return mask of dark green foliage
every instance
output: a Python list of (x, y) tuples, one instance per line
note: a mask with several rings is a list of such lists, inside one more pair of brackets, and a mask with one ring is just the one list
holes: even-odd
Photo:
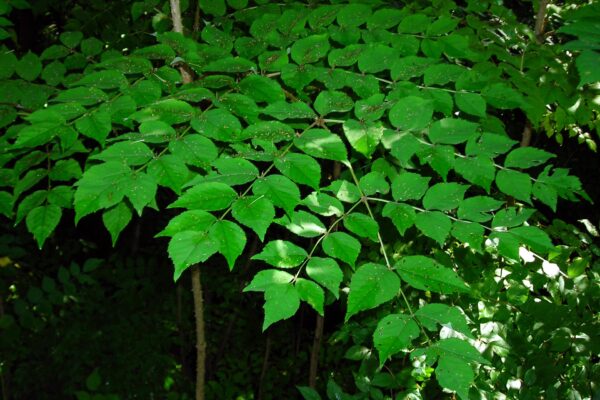
[[(597, 336), (598, 254), (593, 223), (585, 234), (571, 225), (551, 224), (537, 210), (558, 209), (566, 201), (590, 200), (578, 178), (552, 164), (556, 155), (538, 148), (518, 145), (521, 130), (574, 131), (592, 148), (596, 143), (587, 130), (598, 129), (597, 73), (592, 70), (597, 57), (596, 6), (588, 5), (563, 14), (567, 22), (558, 32), (578, 38), (561, 47), (553, 39), (539, 42), (507, 7), (493, 3), (437, 1), (427, 6), (413, 1), (398, 9), (380, 2), (320, 4), (224, 1), (199, 1), (202, 29), (189, 37), (170, 31), (168, 3), (150, 0), (131, 4), (132, 21), (157, 34), (118, 52), (119, 40), (110, 32), (98, 40), (76, 12), (56, 41), (40, 53), (0, 48), (0, 150), (0, 212), (5, 220), (27, 228), (40, 249), (60, 258), (68, 242), (60, 227), (101, 221), (114, 245), (133, 244), (133, 265), (120, 268), (123, 257), (114, 257), (95, 269), (73, 263), (70, 269), (34, 269), (42, 278), (30, 280), (18, 264), (28, 259), (25, 254), (6, 253), (7, 276), (0, 295), (15, 310), (0, 319), (10, 335), (2, 346), (21, 350), (5, 362), (12, 378), (28, 389), (26, 343), (31, 340), (34, 354), (41, 353), (39, 337), (55, 320), (56, 357), (64, 364), (67, 350), (82, 348), (79, 358), (88, 364), (70, 364), (60, 384), (66, 394), (86, 400), (95, 391), (123, 396), (186, 398), (188, 364), (169, 353), (187, 329), (181, 316), (174, 322), (173, 283), (163, 267), (155, 281), (149, 278), (168, 255), (174, 267), (174, 281), (183, 282), (192, 264), (209, 271), (208, 328), (213, 336), (224, 330), (236, 352), (225, 351), (229, 344), (208, 343), (212, 364), (207, 391), (213, 396), (246, 396), (261, 367), (262, 350), (250, 338), (261, 330), (278, 337), (311, 308), (321, 315), (337, 309), (342, 323), (330, 337), (320, 371), (319, 391), (334, 399), (439, 398), (445, 390), (463, 399), (484, 397), (535, 398), (591, 397), (597, 395)], [(301, 331), (295, 339), (295, 356), (277, 362), (281, 376), (260, 379), (258, 391), (278, 399), (298, 396), (292, 387), (307, 378), (298, 374), (309, 358)], [(262, 324), (242, 307), (242, 290), (264, 294)], [(129, 237), (131, 221), (144, 222), (145, 235), (169, 238), (143, 242), (157, 251), (137, 254), (139, 239)], [(63, 284), (54, 309), (34, 306), (50, 295), (54, 270)], [(110, 348), (110, 366), (94, 361), (98, 353), (76, 332), (89, 332), (89, 342)], [(131, 300), (136, 289), (165, 295), (147, 306)], [(126, 346), (124, 327), (109, 318), (151, 335)], [(108, 316), (98, 304), (117, 299), (125, 303)], [(267, 346), (277, 338), (276, 352), (291, 348), (292, 341), (268, 336)], [(301, 386), (298, 391), (307, 399), (320, 398), (316, 391)], [(71, 274), (83, 288), (78, 296), (68, 284)], [(130, 359), (152, 366), (136, 374)], [(183, 85), (181, 73), (192, 74), (193, 82)], [(0, 40), (9, 38), (9, 31), (0, 25)], [(183, 12), (193, 18), (194, 12), (182, 1)], [(0, 15), (10, 16), (10, 6), (1, 6)], [(223, 327), (228, 314), (235, 322)], [(139, 317), (145, 311), (156, 318)]]

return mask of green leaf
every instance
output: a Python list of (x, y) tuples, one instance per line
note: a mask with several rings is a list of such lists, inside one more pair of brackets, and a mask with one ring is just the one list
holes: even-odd
[(175, 268), (174, 275), (174, 281), (177, 281), (183, 272), (191, 265), (204, 262), (219, 250), (219, 244), (206, 232), (184, 231), (174, 235), (169, 242), (168, 250), (169, 256), (172, 260)]
[(246, 236), (242, 228), (233, 222), (225, 220), (217, 220), (211, 227), (208, 232), (208, 234), (218, 245), (218, 250), (226, 259), (230, 270), (234, 268), (235, 261), (242, 253), (246, 243)]
[(385, 95), (381, 93), (377, 93), (365, 99), (361, 99), (356, 101), (354, 107), (354, 113), (357, 118), (361, 121), (376, 121), (380, 119), (384, 114), (388, 107), (387, 103), (384, 103)]
[(232, 206), (232, 214), (235, 219), (244, 225), (254, 230), (262, 241), (264, 240), (264, 236), (268, 228), (272, 222), (275, 216), (275, 210), (272, 202), (263, 196), (246, 196), (235, 201)]
[(301, 184), (305, 184), (315, 189), (318, 189), (321, 181), (321, 168), (318, 162), (313, 158), (305, 154), (293, 153), (290, 152), (282, 157), (275, 159), (274, 165), (281, 173), (297, 183)]
[(407, 15), (400, 23), (398, 29), (398, 33), (421, 33), (425, 31), (430, 24), (430, 17), (423, 14), (417, 13)]
[(454, 330), (463, 334), (470, 338), (474, 338), (468, 326), (466, 318), (456, 306), (452, 307), (445, 304), (433, 303), (429, 303), (424, 306), (415, 312), (415, 316), (419, 319), (420, 323), (427, 329), (431, 331), (436, 331), (438, 325), (450, 327)]
[(310, 213), (303, 211), (295, 211), (289, 219), (285, 216), (282, 218), (280, 223), (293, 233), (302, 237), (316, 237), (325, 234), (326, 229), (322, 222), (317, 217)]
[(70, 48), (74, 48), (78, 46), (83, 38), (83, 33), (78, 31), (70, 31), (68, 32), (64, 32), (60, 34), (59, 39), (64, 45)]
[(243, 138), (261, 139), (270, 141), (274, 143), (290, 140), (294, 137), (294, 130), (288, 125), (278, 121), (261, 121), (248, 126), (243, 132)]
[(225, 15), (226, 11), (226, 5), (224, 0), (199, 0), (199, 5), (203, 12), (210, 15), (216, 16), (216, 17)]
[(368, 158), (370, 158), (373, 153), (376, 149), (383, 136), (384, 127), (379, 123), (361, 122), (351, 119), (344, 121), (343, 128), (344, 133), (350, 144), (354, 149)]
[(409, 80), (413, 78), (422, 76), (427, 67), (437, 62), (438, 60), (421, 57), (414, 56), (410, 56), (401, 58), (395, 61), (391, 70), (391, 76), (393, 80), (398, 81)]
[(207, 176), (205, 181), (216, 181), (228, 184), (229, 185), (239, 185), (254, 181), (259, 175), (258, 168), (248, 160), (241, 158), (233, 158), (221, 157), (213, 162), (212, 164), (219, 172), (219, 176)]
[(258, 121), (258, 117), (260, 110), (258, 106), (254, 100), (246, 95), (235, 93), (227, 93), (220, 97), (218, 102), (219, 106), (233, 113), (251, 123)]
[[(162, 121), (147, 121), (140, 124), (138, 128), (140, 135), (135, 138), (150, 143), (162, 143), (166, 142), (173, 143), (177, 143), (177, 139), (175, 129), (168, 124)], [(200, 135), (187, 135), (182, 139), (185, 140), (189, 137), (199, 136)]]
[(441, 212), (437, 211), (420, 212), (416, 215), (415, 224), (420, 231), (425, 235), (433, 239), (443, 246), (444, 242), (451, 230), (452, 223), (449, 217)]
[(207, 182), (196, 185), (187, 191), (174, 202), (169, 205), (169, 209), (179, 207), (190, 209), (198, 209), (208, 211), (215, 211), (228, 208), (233, 201), (237, 198), (237, 194), (230, 186), (223, 183), (215, 182)]
[(476, 222), (484, 222), (489, 221), (492, 217), (489, 213), (496, 210), (502, 206), (504, 202), (485, 196), (475, 196), (464, 200), (461, 202), (457, 212), (459, 218)]
[(12, 218), (13, 196), (9, 193), (4, 191), (0, 191), (0, 213), (8, 218)]
[(496, 83), (485, 87), (481, 92), (482, 95), (488, 104), (499, 109), (512, 109), (522, 107), (525, 103), (522, 95), (514, 89), (503, 83)]
[(391, 124), (395, 127), (403, 131), (410, 130), (421, 130), (428, 126), (431, 123), (434, 109), (433, 108), (433, 103), (430, 101), (417, 96), (407, 96), (400, 99), (389, 111), (389, 119)]
[(435, 370), (437, 381), (442, 387), (456, 392), (460, 398), (465, 400), (469, 399), (469, 388), (474, 380), (474, 376), (473, 371), (470, 365), (459, 359), (451, 356), (446, 356), (440, 358), (440, 359)]
[(300, 305), (300, 299), (298, 291), (296, 287), (290, 284), (283, 285), (275, 285), (268, 288), (265, 292), (265, 302), (264, 307), (265, 316), (262, 328), (263, 332), (271, 325), (276, 322), (292, 317), (296, 312)]
[(329, 65), (333, 68), (338, 67), (348, 67), (354, 65), (358, 61), (360, 54), (364, 51), (365, 47), (363, 44), (352, 44), (340, 49), (332, 49), (328, 54), (328, 61)]
[[(152, 63), (148, 59), (140, 57), (127, 56), (119, 57), (110, 58), (96, 65), (107, 68), (113, 68), (117, 69), (125, 74), (149, 74), (153, 71)], [(174, 69), (173, 72), (177, 72)]]
[(198, 117), (193, 119), (191, 123), (192, 127), (198, 132), (203, 135), (220, 141), (231, 142), (242, 140), (242, 126), (238, 119), (231, 113), (223, 109), (211, 109), (203, 113)]
[(398, 57), (398, 52), (391, 47), (375, 43), (367, 46), (358, 58), (358, 67), (361, 72), (367, 74), (374, 74), (391, 68), (394, 62)]
[(360, 242), (353, 237), (343, 232), (334, 232), (327, 235), (322, 242), (323, 251), (329, 256), (336, 258), (347, 263), (352, 266), (354, 266), (357, 258), (360, 253), (361, 247)]
[(141, 215), (144, 207), (155, 200), (157, 185), (153, 177), (145, 173), (138, 171), (130, 175), (129, 180), (126, 184), (123, 189), (124, 194), (128, 197), (137, 213)]
[(104, 102), (108, 100), (108, 95), (101, 90), (97, 88), (91, 87), (79, 87), (76, 88), (60, 91), (56, 97), (53, 100), (57, 102), (71, 102), (78, 103), (84, 106), (90, 106), (96, 104), (100, 102)]
[(413, 200), (419, 200), (429, 188), (429, 182), (431, 178), (422, 176), (416, 173), (406, 172), (401, 172), (392, 182), (391, 188), (393, 198), (398, 201)]
[(109, 113), (101, 110), (96, 111), (88, 114), (81, 118), (76, 120), (75, 126), (80, 133), (95, 140), (103, 146), (108, 135), (112, 131), (111, 117)]
[(457, 208), (463, 199), (466, 191), (469, 187), (468, 185), (463, 185), (455, 183), (438, 183), (429, 188), (423, 198), (423, 205), (426, 210), (435, 210), (448, 211)]
[(416, 214), (413, 208), (406, 204), (387, 203), (383, 208), (382, 215), (391, 219), (393, 224), (394, 224), (401, 235), (404, 235), (407, 229), (414, 225), (416, 218)]
[(450, 32), (454, 30), (458, 24), (459, 20), (446, 15), (441, 15), (439, 18), (428, 26), (426, 33), (429, 36), (436, 36), (445, 34)]
[(312, 35), (295, 41), (291, 47), (291, 57), (296, 63), (300, 65), (313, 63), (326, 56), (330, 48), (328, 37), (326, 34), (320, 34), (316, 35)]
[(484, 236), (484, 227), (476, 223), (472, 223), (461, 221), (457, 221), (453, 223), (451, 234), (453, 236), (461, 242), (469, 245), (469, 246), (477, 251), (479, 251), (483, 242)]
[(302, 396), (304, 400), (321, 400), (321, 398), (319, 394), (313, 389), (307, 386), (296, 386), (296, 387)]
[(414, 155), (427, 147), (428, 145), (423, 143), (412, 134), (407, 132), (403, 133), (405, 134), (400, 134), (397, 140), (392, 143), (391, 148), (391, 154), (399, 160), (401, 165), (404, 166), (408, 165), (410, 160)]
[(351, 232), (361, 237), (367, 237), (374, 241), (374, 242), (378, 242), (378, 237), (379, 227), (376, 221), (369, 216), (365, 214), (355, 212), (347, 215), (344, 219), (344, 226)]
[(294, 139), (294, 145), (307, 154), (319, 158), (338, 161), (347, 160), (347, 150), (342, 140), (335, 134), (329, 131), (322, 129), (310, 129), (301, 134), (303, 135)]
[(132, 55), (137, 56), (142, 58), (164, 60), (171, 60), (176, 57), (175, 51), (170, 46), (160, 43), (162, 44), (157, 44), (143, 47), (137, 49), (133, 51)]
[(420, 336), (420, 331), (418, 326), (412, 318), (403, 314), (390, 314), (379, 321), (373, 335), (374, 346), (378, 350), (380, 363), (381, 366), (390, 356), (395, 354), (410, 347), (412, 341)]
[(340, 217), (344, 212), (344, 208), (342, 203), (337, 199), (324, 193), (318, 192), (314, 192), (309, 195), (303, 200), (303, 204), (307, 206), (310, 210), (320, 215), (326, 216), (330, 216), (334, 215)]
[(384, 8), (376, 11), (368, 18), (367, 23), (367, 27), (369, 30), (384, 29), (388, 29), (393, 27), (399, 24), (402, 19), (403, 15), (402, 11), (398, 9), (390, 8)]
[(142, 165), (154, 158), (154, 154), (145, 143), (134, 141), (122, 141), (114, 144), (108, 147), (103, 151), (98, 154), (89, 157), (91, 159), (95, 159), (107, 162), (120, 162), (130, 166)]
[(367, 4), (348, 4), (339, 10), (337, 14), (337, 21), (340, 26), (345, 27), (357, 27), (360, 25), (364, 24), (371, 15), (372, 11), (370, 6)]
[(354, 203), (360, 200), (361, 196), (360, 191), (356, 185), (348, 181), (341, 179), (339, 179), (331, 183), (328, 187), (322, 189), (333, 192), (338, 199), (344, 202)]
[(472, 156), (478, 155), (493, 158), (509, 151), (518, 142), (511, 139), (504, 135), (485, 132), (476, 140), (471, 140), (467, 143), (466, 150), (466, 154)]
[(274, 103), (280, 101), (285, 101), (286, 98), (285, 93), (279, 84), (275, 80), (259, 75), (254, 74), (248, 76), (239, 82), (239, 86), (242, 92), (243, 93), (249, 96), (258, 103), (264, 102), (269, 103)]
[(26, 225), (29, 232), (32, 233), (38, 244), (38, 247), (41, 249), (45, 241), (55, 229), (61, 219), (62, 213), (61, 208), (55, 205), (50, 204), (48, 205), (40, 206), (35, 208), (28, 213), (26, 219)]
[(7, 79), (11, 77), (15, 71), (17, 67), (18, 63), (17, 57), (15, 56), (13, 52), (8, 52), (4, 51), (0, 53), (0, 79)]
[(372, 309), (393, 299), (398, 293), (400, 289), (400, 280), (397, 275), (382, 265), (373, 263), (367, 263), (358, 268), (352, 277), (348, 299), (348, 305), (344, 321), (348, 321), (350, 317), (361, 311)]
[(450, 144), (457, 144), (462, 143), (476, 136), (478, 124), (461, 119), (453, 118), (444, 118), (431, 124), (429, 131), (429, 138), (433, 143)]
[(384, 195), (388, 193), (390, 189), (390, 187), (382, 173), (378, 171), (373, 171), (361, 177), (359, 182), (359, 186), (362, 191), (366, 196), (370, 196), (377, 193), (384, 194)]
[(407, 256), (400, 259), (394, 266), (403, 280), (404, 280), (414, 288), (426, 291), (431, 291), (444, 294), (457, 293), (469, 293), (470, 289), (458, 275), (451, 269), (443, 266), (432, 259), (424, 256)]
[(536, 210), (524, 208), (508, 207), (500, 210), (495, 213), (492, 223), (492, 228), (507, 227), (507, 228), (521, 225), (525, 222), (534, 214)]
[(195, 114), (194, 108), (189, 103), (175, 99), (163, 99), (152, 104), (140, 111), (134, 113), (131, 117), (140, 122), (160, 120), (169, 124), (177, 124), (190, 121)]
[(182, 232), (187, 231), (206, 232), (216, 221), (216, 217), (206, 211), (198, 210), (188, 210), (190, 211), (185, 211), (171, 219), (166, 228), (154, 236), (157, 237), (172, 237), (176, 234)]
[(80, 86), (95, 87), (101, 89), (109, 89), (127, 87), (128, 82), (125, 76), (122, 72), (115, 70), (105, 70), (103, 71), (93, 72), (85, 75), (80, 79), (72, 84), (71, 86)]
[(181, 138), (169, 142), (169, 149), (171, 153), (190, 165), (202, 167), (216, 159), (218, 156), (218, 149), (211, 140), (200, 135), (194, 134), (189, 134)]
[(74, 203), (76, 215), (75, 219), (76, 223), (83, 217), (100, 209), (104, 208), (108, 208), (120, 202), (124, 196), (126, 187), (130, 184), (132, 172), (126, 165), (116, 162), (110, 162), (90, 167), (76, 184), (78, 187), (75, 193), (74, 199)]
[(202, 68), (202, 72), (213, 72), (236, 73), (241, 73), (245, 72), (250, 71), (256, 68), (256, 64), (251, 61), (242, 57), (226, 57), (215, 61), (212, 61)]
[(257, 180), (253, 186), (253, 193), (256, 195), (262, 195), (269, 199), (276, 206), (284, 209), (287, 214), (291, 214), (296, 206), (296, 205), (300, 203), (300, 192), (296, 184), (287, 178), (281, 175), (271, 175)]
[(308, 256), (307, 252), (302, 248), (288, 241), (280, 240), (275, 240), (267, 243), (259, 254), (253, 255), (252, 260), (261, 260), (273, 266), (281, 268), (293, 268), (299, 266)]
[(156, 158), (149, 163), (146, 170), (148, 174), (152, 176), (159, 185), (167, 187), (173, 190), (176, 194), (180, 194), (183, 186), (187, 182), (190, 171), (182, 160), (176, 156), (167, 154), (160, 157)]
[[(43, 204), (46, 200), (48, 196), (48, 191), (44, 190), (38, 190), (30, 193), (22, 199), (18, 206), (15, 221), (15, 226), (20, 223), (21, 220), (26, 217), (29, 212), (35, 208)], [(11, 195), (10, 202), (6, 205), (8, 213), (12, 213), (13, 202), (13, 198)]]
[(62, 124), (55, 122), (44, 122), (42, 123), (37, 123), (33, 125), (27, 125), (19, 131), (17, 139), (12, 147), (16, 149), (22, 148), (35, 147), (50, 142), (57, 134)]
[(325, 295), (323, 289), (315, 283), (311, 281), (302, 278), (298, 278), (295, 285), (297, 289), (300, 299), (306, 302), (316, 311), (323, 316), (324, 314), (324, 303)]
[(547, 254), (548, 251), (554, 248), (553, 244), (548, 234), (539, 228), (534, 226), (521, 226), (510, 229), (508, 233), (514, 236), (519, 240), (519, 242), (527, 245), (534, 251), (538, 253)]
[(484, 99), (480, 94), (467, 92), (459, 92), (454, 95), (457, 107), (462, 111), (468, 114), (480, 117), (486, 117), (486, 103)]
[(467, 363), (471, 363), (475, 362), (481, 364), (490, 365), (490, 362), (483, 357), (480, 352), (466, 341), (456, 338), (450, 338), (446, 339), (439, 340), (433, 347), (432, 352), (440, 357), (454, 357)]
[(350, 97), (343, 92), (332, 90), (328, 90), (326, 91), (321, 91), (315, 100), (314, 105), (314, 109), (322, 116), (335, 112), (346, 112), (352, 110), (354, 103)]
[(123, 229), (128, 225), (132, 218), (132, 212), (125, 202), (121, 202), (107, 210), (103, 213), (102, 218), (104, 225), (109, 232), (110, 233), (113, 247), (114, 247), (119, 236)]
[(336, 261), (330, 258), (311, 257), (306, 266), (306, 271), (308, 276), (330, 291), (336, 298), (339, 298), (339, 287), (343, 277), (343, 273)]
[(443, 86), (448, 83), (457, 81), (463, 73), (467, 70), (463, 67), (453, 64), (435, 64), (426, 68), (424, 72), (424, 84), (429, 87), (430, 86), (436, 86), (434, 85)]
[(42, 71), (42, 64), (38, 56), (30, 51), (29, 51), (19, 60), (16, 66), (15, 70), (17, 74), (23, 79), (27, 81), (33, 81), (39, 76)]
[(531, 203), (530, 197), (532, 189), (531, 177), (529, 175), (516, 171), (503, 169), (503, 170), (498, 171), (496, 178), (496, 185), (500, 191), (519, 200)]
[(477, 156), (475, 157), (468, 157), (462, 158), (460, 157), (456, 159), (454, 168), (457, 173), (463, 176), (468, 181), (485, 189), (489, 193), (491, 185), (494, 180), (496, 172), (496, 168), (492, 160), (484, 156)]
[(539, 149), (531, 147), (520, 147), (511, 151), (506, 157), (503, 165), (508, 168), (529, 168), (541, 165), (550, 159), (556, 157), (555, 155)]
[(270, 104), (262, 110), (262, 113), (273, 117), (279, 120), (292, 119), (313, 119), (316, 115), (312, 109), (305, 103), (300, 101), (289, 103), (285, 101), (277, 101)]
[(295, 277), (291, 274), (284, 271), (272, 269), (259, 271), (253, 278), (249, 285), (244, 288), (242, 292), (254, 291), (263, 292), (273, 286), (278, 285), (284, 285), (291, 282)]
[(45, 66), (42, 72), (41, 76), (44, 81), (48, 84), (52, 86), (56, 86), (63, 82), (65, 75), (67, 71), (65, 66), (61, 62), (55, 61)]
[(578, 86), (580, 87), (586, 84), (592, 84), (596, 83), (600, 81), (600, 74), (597, 67), (600, 62), (600, 53), (594, 51), (588, 50), (584, 50), (579, 55), (576, 60), (576, 66), (579, 73), (580, 80)]
[(86, 57), (95, 56), (101, 53), (103, 48), (103, 43), (94, 37), (90, 37), (82, 40), (80, 47), (82, 52)]
[(82, 172), (81, 168), (79, 164), (76, 160), (72, 159), (58, 161), (52, 168), (48, 176), (53, 180), (58, 181), (69, 181), (73, 179), (77, 179), (82, 176)]

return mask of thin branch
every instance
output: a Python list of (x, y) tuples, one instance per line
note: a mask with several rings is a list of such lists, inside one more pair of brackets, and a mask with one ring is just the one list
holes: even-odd
[(536, 15), (535, 26), (535, 36), (538, 43), (540, 44), (544, 42), (544, 35), (546, 15), (547, 11), (547, 7), (549, 3), (549, 0), (539, 0), (539, 5), (538, 10)]

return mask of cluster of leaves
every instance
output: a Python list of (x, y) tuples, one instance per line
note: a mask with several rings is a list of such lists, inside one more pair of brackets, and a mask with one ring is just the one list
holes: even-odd
[[(246, 247), (249, 235), (256, 235), (263, 244), (253, 259), (269, 266), (256, 274), (245, 290), (264, 293), (264, 328), (294, 315), (304, 301), (322, 315), (325, 305), (340, 299), (346, 304), (345, 322), (377, 317), (363, 342), (371, 342), (378, 354), (376, 369), (410, 355), (422, 381), (428, 381), (433, 371), (440, 386), (468, 399), (470, 390), (500, 393), (519, 370), (483, 382), (474, 375), (493, 377), (508, 349), (488, 346), (484, 330), (469, 322), (471, 305), (499, 301), (507, 281), (510, 308), (523, 305), (514, 298), (574, 278), (550, 260), (557, 248), (535, 217), (537, 205), (556, 210), (558, 198), (574, 201), (586, 196), (578, 179), (548, 163), (555, 155), (532, 147), (520, 147), (502, 118), (523, 112), (535, 127), (541, 124), (548, 108), (565, 94), (555, 85), (565, 73), (545, 67), (552, 54), (539, 44), (539, 58), (516, 54), (498, 21), (487, 14), (505, 16), (504, 24), (517, 25), (506, 8), (478, 1), (461, 8), (452, 1), (436, 1), (427, 7), (413, 1), (398, 9), (379, 2), (309, 6), (300, 3), (276, 4), (262, 1), (251, 7), (244, 1), (200, 1), (201, 11), (210, 18), (196, 40), (157, 28), (156, 43), (124, 54), (76, 31), (62, 33), (57, 43), (39, 55), (28, 53), (19, 57), (4, 47), (0, 55), (0, 84), (1, 168), (0, 212), (18, 224), (24, 221), (41, 248), (66, 214), (77, 221), (98, 212), (114, 243), (135, 214), (142, 216), (145, 209), (182, 209), (157, 236), (169, 238), (168, 250), (177, 280), (186, 269), (221, 254), (231, 270)], [(518, 285), (522, 259), (539, 268), (530, 275), (542, 278), (527, 286)], [(385, 398), (381, 390), (357, 383), (361, 398)], [(585, 51), (577, 61), (582, 86), (595, 79), (586, 75)], [(394, 391), (420, 392), (420, 385), (410, 388), (402, 384), (389, 387)], [(422, 246), (398, 247), (402, 240), (417, 239)], [(194, 82), (182, 85), (181, 70), (194, 76)], [(147, 3), (134, 3), (136, 19)], [(306, 397), (318, 398), (310, 389), (301, 388)], [(487, 359), (474, 346), (489, 349)], [(553, 390), (576, 390), (564, 384)], [(548, 384), (535, 393), (550, 393)], [(586, 267), (574, 275), (585, 277)]]

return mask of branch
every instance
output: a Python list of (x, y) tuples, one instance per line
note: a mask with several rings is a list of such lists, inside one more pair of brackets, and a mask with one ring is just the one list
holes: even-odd
[(539, 44), (543, 43), (544, 39), (544, 29), (547, 9), (548, 3), (549, 5), (549, 0), (539, 0), (539, 6), (536, 17), (535, 24), (535, 35), (536, 39)]

